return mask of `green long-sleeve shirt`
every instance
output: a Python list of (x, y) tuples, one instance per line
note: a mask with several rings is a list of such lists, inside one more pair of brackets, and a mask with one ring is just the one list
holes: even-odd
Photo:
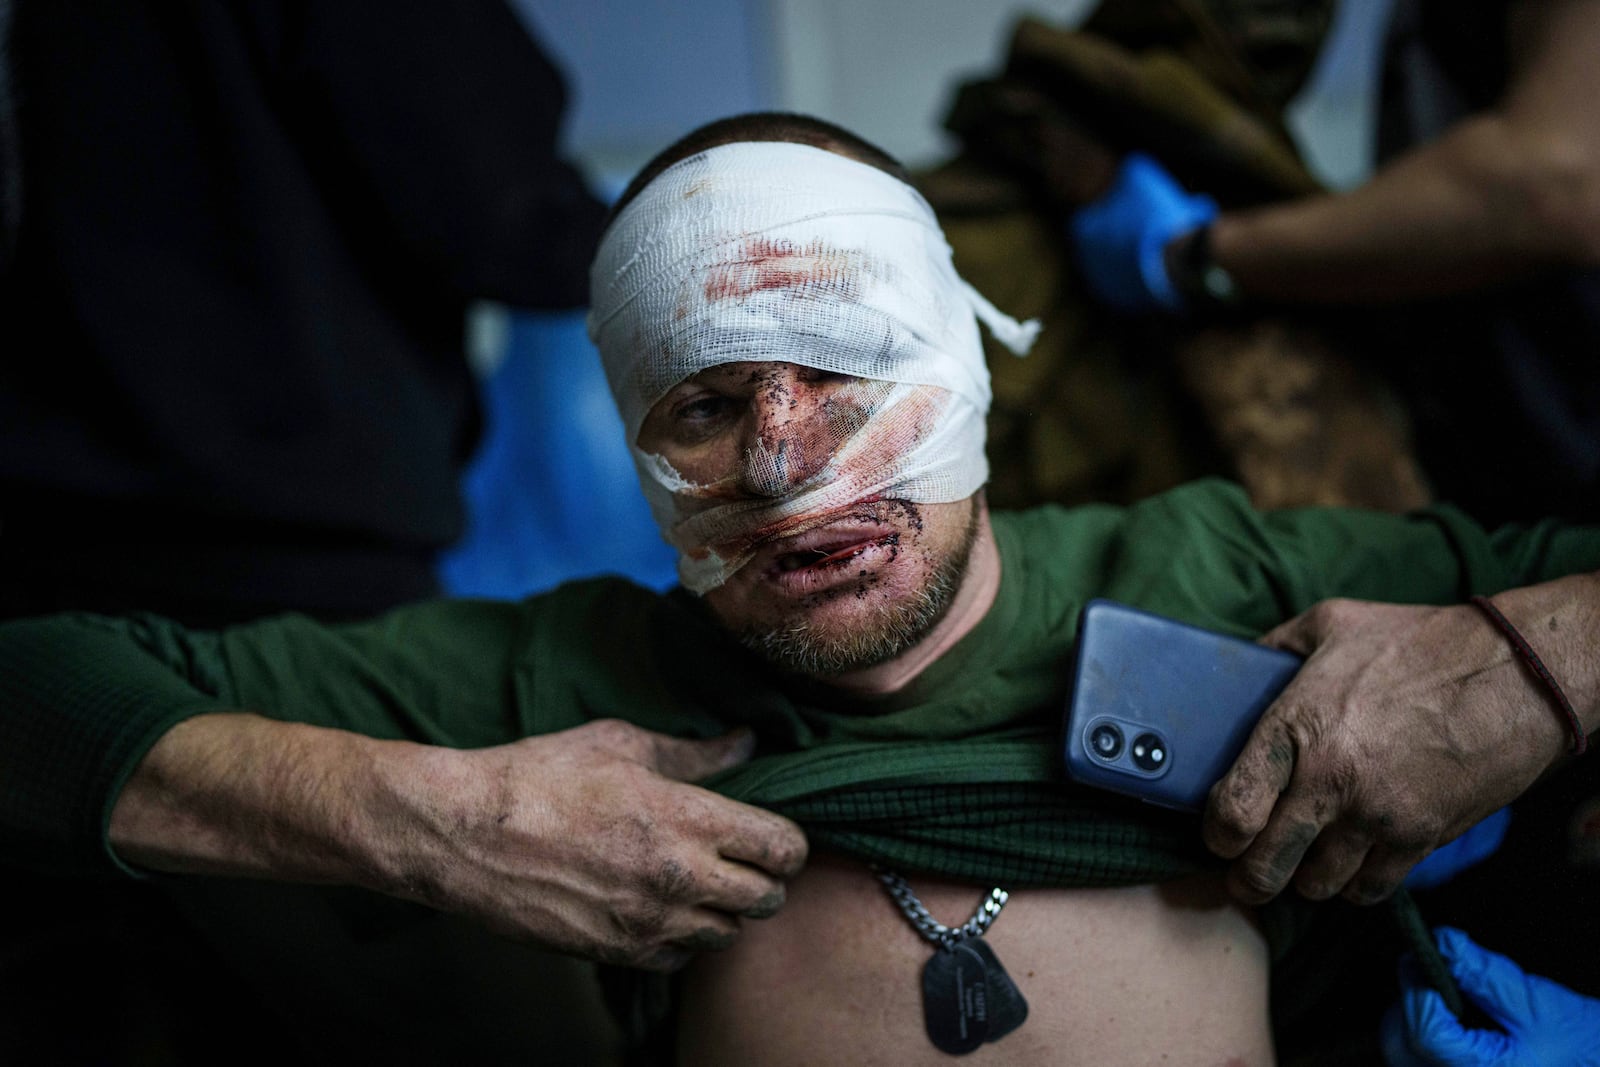
[(779, 678), (725, 637), (695, 599), (681, 592), (664, 597), (614, 578), (577, 582), (522, 602), (442, 601), (418, 604), (364, 624), (328, 627), (291, 615), (213, 634), (191, 633), (163, 620), (65, 616), (0, 626), (0, 833), (7, 859), (61, 871), (116, 870), (104, 833), (117, 792), (148, 747), (174, 723), (197, 713), (233, 708), (386, 737), (465, 747), (483, 746), (613, 716), (679, 735), (709, 736), (743, 723), (758, 732), (758, 758), (712, 780), (722, 793), (779, 810), (803, 823), (814, 845), (951, 876), (1029, 884), (1117, 884), (1169, 877), (1204, 861), (1193, 821), (1068, 786), (1059, 768), (1058, 733), (1079, 612), (1086, 599), (1101, 595), (1225, 632), (1254, 636), (1327, 596), (1441, 604), (1600, 567), (1600, 530), (1542, 525), (1488, 533), (1447, 507), (1405, 518), (1343, 509), (1255, 513), (1235, 486), (1204, 481), (1130, 507), (1047, 508), (993, 517), (1003, 576), (996, 602), (981, 624), (904, 691), (878, 701), (845, 698), (823, 686)]

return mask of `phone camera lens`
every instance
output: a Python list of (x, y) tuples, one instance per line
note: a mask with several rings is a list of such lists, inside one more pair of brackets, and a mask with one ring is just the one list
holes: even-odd
[(1101, 723), (1091, 731), (1089, 739), (1090, 749), (1097, 758), (1108, 761), (1116, 758), (1122, 752), (1124, 741), (1120, 728), (1108, 723)]
[(1167, 748), (1163, 739), (1157, 734), (1148, 732), (1139, 735), (1133, 741), (1130, 752), (1132, 761), (1139, 769), (1148, 772), (1155, 772), (1164, 768), (1168, 755)]

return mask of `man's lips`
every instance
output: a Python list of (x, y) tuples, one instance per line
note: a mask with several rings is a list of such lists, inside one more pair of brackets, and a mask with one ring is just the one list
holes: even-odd
[(756, 562), (760, 573), (767, 577), (795, 575), (799, 572), (815, 573), (850, 561), (875, 546), (898, 539), (899, 530), (875, 520), (848, 520), (809, 531), (800, 535), (769, 543), (758, 550)]
[(786, 553), (779, 557), (776, 564), (776, 570), (782, 574), (808, 568), (819, 568), (851, 559), (881, 539), (869, 538), (864, 540), (841, 545), (802, 551)]

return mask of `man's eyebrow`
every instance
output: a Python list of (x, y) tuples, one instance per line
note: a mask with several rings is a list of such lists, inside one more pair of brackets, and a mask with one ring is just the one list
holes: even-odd
[(746, 377), (744, 372), (735, 368), (734, 364), (719, 364), (704, 369), (682, 380), (679, 385), (717, 386), (731, 383), (736, 384), (743, 382)]

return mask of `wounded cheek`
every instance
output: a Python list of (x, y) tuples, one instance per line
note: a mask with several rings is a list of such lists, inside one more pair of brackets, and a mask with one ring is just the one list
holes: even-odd
[[(676, 489), (685, 497), (700, 501), (729, 500), (752, 495), (775, 499), (800, 490), (822, 474), (837, 475), (829, 466), (838, 455), (861, 451), (861, 442), (876, 432), (874, 417), (895, 387), (893, 383), (857, 381), (840, 386), (818, 403), (795, 398), (772, 406), (777, 410), (747, 447), (734, 444), (709, 450), (680, 465), (683, 482)], [(885, 428), (887, 448), (893, 450), (904, 439), (891, 425)], [(867, 449), (882, 456), (884, 449)]]
[(873, 414), (885, 398), (889, 390), (888, 386), (882, 383), (867, 383), (863, 382), (846, 388), (826, 400), (823, 406), (823, 413), (833, 440), (844, 442), (866, 427)]
[(731, 559), (767, 541), (789, 536), (826, 521), (844, 509), (875, 501), (903, 475), (909, 457), (915, 457), (922, 441), (937, 430), (949, 396), (940, 389), (916, 389), (888, 407), (859, 409), (860, 421), (851, 435), (832, 452), (820, 478), (790, 494), (773, 500), (770, 505), (723, 523), (712, 545), (718, 554)]
[(832, 392), (809, 411), (803, 403), (774, 419), (751, 448), (745, 449), (742, 476), (749, 491), (774, 498), (801, 489), (827, 470), (835, 457), (848, 450), (858, 439), (874, 434), (874, 413), (893, 387), (885, 383), (865, 382), (846, 385)]

